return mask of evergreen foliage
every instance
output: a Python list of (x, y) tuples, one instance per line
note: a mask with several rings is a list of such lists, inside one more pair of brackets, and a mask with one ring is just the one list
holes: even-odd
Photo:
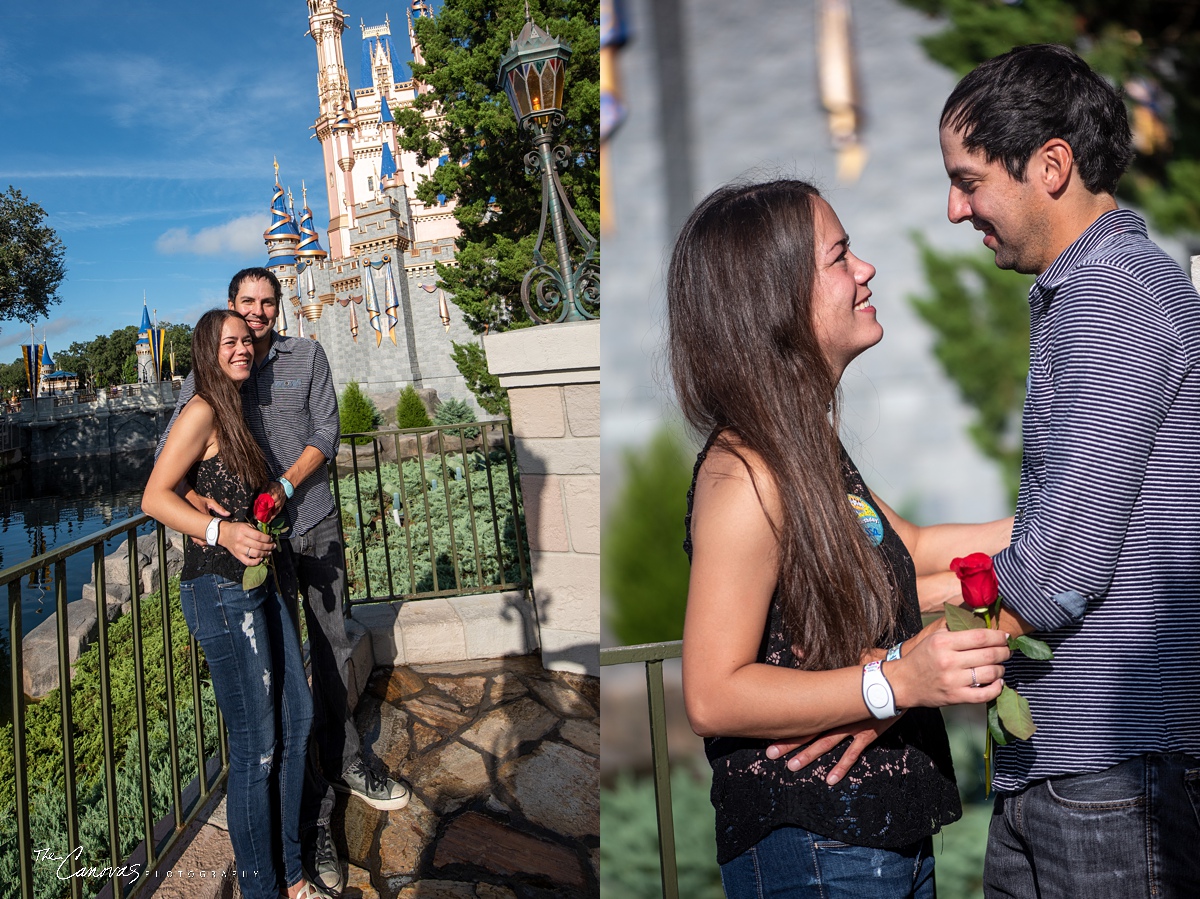
[(928, 293), (925, 297), (908, 296), (916, 311), (934, 332), (934, 354), (964, 400), (976, 413), (968, 433), (983, 454), (999, 464), (1011, 503), (1015, 505), (1020, 476), (1021, 448), (1021, 419), (1028, 367), (1029, 311), (1027, 297), (1032, 278), (996, 268), (991, 252), (961, 254), (936, 252), (919, 236), (914, 236), (923, 266)]
[[(454, 588), (478, 589), (521, 581), (521, 565), (517, 555), (517, 528), (526, 547), (524, 516), (519, 497), (515, 514), (508, 480), (509, 460), (504, 451), (476, 452), (424, 456), (424, 467), (416, 460), (383, 464), (376, 473), (366, 473), (342, 478), (338, 484), (346, 546), (347, 576), (351, 598), (365, 598), (369, 594), (376, 597)], [(475, 535), (479, 542), (479, 552), (475, 551)], [(513, 478), (517, 477), (513, 459)]]
[(681, 639), (690, 566), (683, 549), (686, 496), (691, 483), (693, 457), (685, 450), (683, 438), (671, 428), (663, 428), (642, 448), (624, 451), (621, 487), (607, 514), (601, 557), (603, 583), (611, 611), (609, 625), (620, 643), (631, 644)]
[[(413, 75), (430, 88), (409, 107), (394, 109), (402, 148), (416, 152), (421, 163), (441, 159), (443, 163), (415, 191), (423, 203), (436, 204), (440, 194), (457, 200), (455, 215), (460, 228), (454, 265), (437, 264), (439, 284), (462, 310), (466, 324), (477, 334), (497, 327), (494, 320), (502, 306), (512, 311), (511, 328), (530, 322), (520, 300), (520, 283), (533, 264), (532, 254), (541, 216), (540, 176), (522, 175), (522, 161), (532, 148), (528, 134), (518, 132), (516, 119), (503, 90), (496, 86), (500, 59), (524, 25), (524, 0), (445, 0), (436, 16), (413, 21), (426, 63), (412, 65)], [(532, 0), (529, 5), (535, 23), (571, 46), (563, 100), (564, 126), (556, 132), (556, 142), (572, 148), (565, 169), (558, 173), (573, 209), (591, 234), (599, 234), (599, 0)], [(507, 403), (497, 381), (480, 364), (482, 351), (455, 343), (455, 363), (487, 412), (508, 415)], [(547, 260), (556, 254), (549, 234), (541, 250)], [(426, 110), (440, 111), (433, 120), (421, 117)], [(576, 261), (582, 256), (573, 244)]]
[[(531, 254), (541, 215), (540, 183), (531, 176), (521, 176), (521, 163), (531, 147), (528, 134), (518, 134), (516, 118), (502, 89), (497, 86), (500, 59), (524, 24), (524, 0), (445, 0), (436, 16), (413, 21), (426, 63), (412, 65), (413, 75), (431, 89), (419, 95), (411, 107), (394, 110), (403, 148), (417, 152), (421, 163), (447, 156), (447, 161), (416, 189), (418, 198), (435, 205), (439, 194), (457, 198), (456, 217), (462, 230), (454, 266), (437, 265), (440, 282), (461, 309), (470, 328), (482, 333), (499, 301), (509, 303), (515, 320), (526, 319), (519, 298), (520, 281), (533, 263)], [(570, 162), (560, 178), (577, 214), (592, 234), (599, 233), (599, 0), (534, 0), (528, 4), (535, 22), (573, 49), (567, 65), (563, 109), (565, 121), (555, 140), (572, 148)], [(430, 121), (420, 116), (427, 109), (441, 113)]]
[[(98, 642), (81, 653), (71, 685), (74, 747), (82, 856), (79, 866), (103, 866), (109, 858), (107, 804), (104, 781)], [(126, 614), (109, 626), (109, 656), (112, 712), (117, 768), (117, 794), (121, 857), (126, 858), (141, 839), (142, 805), (137, 737), (136, 676), (132, 646), (133, 616)], [(67, 855), (65, 786), (59, 688), (38, 703), (29, 704), (26, 713), (26, 749), (33, 846), (49, 848), (57, 857)], [(140, 599), (143, 654), (142, 676), (145, 684), (148, 720), (152, 819), (157, 820), (168, 812), (172, 802), (162, 619), (159, 594), (153, 592)], [(197, 775), (188, 632), (178, 600), (178, 577), (170, 579), (170, 629), (182, 784), (187, 785)], [(20, 895), (14, 780), (0, 778), (0, 898)], [(205, 736), (204, 757), (211, 757), (217, 750), (216, 707), (204, 660), (201, 656), (202, 710)], [(54, 866), (34, 864), (36, 899), (58, 899), (69, 894), (70, 881), (56, 879)], [(14, 769), (12, 722), (0, 727), (0, 772)], [(84, 889), (87, 896), (98, 890), (101, 884), (90, 879)]]
[(452, 357), (460, 373), (482, 408), (491, 415), (502, 415), (511, 420), (511, 411), (506, 390), (501, 385), (499, 378), (488, 371), (485, 353), (482, 347), (472, 341), (464, 344), (452, 342)]
[[(357, 382), (350, 381), (338, 401), (341, 434), (362, 433), (373, 431), (382, 424), (382, 417), (372, 400), (362, 392)], [(354, 445), (364, 445), (370, 443), (372, 438), (368, 436), (351, 438)]]
[(402, 391), (396, 407), (396, 414), (397, 426), (402, 429), (430, 427), (433, 423), (414, 387), (410, 383)]
[(1122, 180), (1119, 193), (1145, 210), (1155, 227), (1168, 232), (1200, 232), (1200, 30), (1194, 27), (1195, 5), (1188, 3), (1130, 3), (1117, 0), (1096, 0), (1083, 4), (1062, 0), (1026, 0), (1020, 3), (980, 2), (976, 0), (903, 0), (909, 5), (944, 19), (946, 28), (921, 40), (929, 56), (961, 76), (981, 62), (1017, 46), (1034, 43), (1062, 43), (1075, 49), (1089, 64), (1120, 87), (1140, 78), (1163, 93), (1154, 104), (1167, 129), (1166, 140), (1143, 142), (1130, 172)]
[(57, 291), (66, 273), (64, 261), (65, 248), (53, 229), (44, 223), (46, 213), (41, 206), (26, 197), (11, 184), (5, 192), (0, 193), (0, 319), (14, 319), (30, 324), (40, 317), (46, 316), (50, 307), (60, 302)]
[[(601, 843), (601, 899), (657, 899), (662, 896), (654, 786), (649, 778), (637, 779), (622, 773), (611, 788), (601, 788), (600, 801), (603, 832)], [(674, 764), (671, 776), (671, 790), (680, 895), (692, 899), (723, 899), (720, 872), (716, 862), (715, 817), (709, 798), (711, 773), (690, 770), (691, 766)]]
[[(437, 425), (450, 425), (473, 422), (477, 420), (476, 414), (465, 401), (455, 398), (449, 398), (439, 406), (432, 422)], [(450, 432), (453, 436), (461, 436), (465, 439), (473, 439), (479, 435), (479, 428), (468, 428)]]

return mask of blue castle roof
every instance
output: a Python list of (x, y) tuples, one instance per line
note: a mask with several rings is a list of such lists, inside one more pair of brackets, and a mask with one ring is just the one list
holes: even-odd
[(152, 327), (148, 309), (144, 302), (143, 310), (143, 314), (139, 331), (148, 331)]

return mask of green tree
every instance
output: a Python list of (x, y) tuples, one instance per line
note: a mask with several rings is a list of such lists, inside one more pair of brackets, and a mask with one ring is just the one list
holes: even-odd
[[(357, 382), (351, 381), (347, 385), (338, 402), (341, 432), (345, 434), (369, 432), (376, 429), (382, 422), (382, 418), (372, 400), (362, 392)], [(372, 442), (369, 436), (352, 438), (355, 445), (362, 445)]]
[(397, 426), (402, 429), (428, 427), (433, 423), (413, 386), (409, 384), (404, 389), (399, 398), (396, 409)]
[[(473, 422), (477, 420), (478, 416), (466, 401), (455, 398), (450, 398), (439, 405), (433, 418), (433, 424), (440, 425), (450, 425)], [(463, 429), (463, 438), (472, 439), (480, 433), (478, 428)]]
[[(945, 29), (921, 39), (929, 56), (961, 76), (981, 62), (1023, 44), (1050, 42), (1071, 46), (1096, 69), (1118, 85), (1158, 93), (1157, 102), (1145, 105), (1130, 95), (1139, 152), (1132, 168), (1121, 182), (1120, 194), (1141, 207), (1159, 230), (1200, 232), (1200, 29), (1195, 28), (1196, 3), (1131, 3), (1118, 0), (1024, 0), (1020, 3), (982, 2), (978, 0), (903, 0), (909, 5), (945, 19)], [(1156, 135), (1156, 119), (1164, 129)]]
[[(394, 110), (402, 147), (417, 153), (421, 163), (437, 159), (443, 162), (415, 191), (420, 200), (437, 205), (439, 195), (456, 199), (455, 216), (461, 229), (454, 266), (438, 264), (439, 283), (463, 311), (466, 324), (479, 334), (490, 324), (502, 304), (512, 310), (511, 328), (529, 321), (519, 300), (521, 280), (533, 264), (532, 251), (542, 214), (540, 181), (521, 172), (522, 160), (532, 148), (528, 135), (517, 131), (517, 123), (504, 91), (496, 86), (500, 59), (524, 24), (524, 0), (446, 0), (435, 18), (420, 18), (413, 23), (426, 63), (413, 65), (413, 76), (429, 88), (409, 107)], [(599, 0), (534, 0), (529, 5), (535, 23), (571, 46), (563, 104), (564, 126), (556, 132), (556, 142), (572, 148), (560, 177), (577, 215), (593, 235), (599, 228)], [(553, 259), (553, 241), (548, 235), (542, 255)], [(421, 116), (425, 111), (438, 111), (434, 119)]]
[(122, 366), (120, 383), (125, 384), (132, 384), (137, 383), (139, 379), (137, 353), (131, 353), (126, 357)]
[(481, 346), (473, 342), (462, 344), (452, 342), (452, 356), (468, 387), (476, 397), (481, 407), (487, 412), (493, 415), (503, 415), (507, 418), (512, 418), (507, 393), (497, 377), (488, 371), (485, 354)]
[(24, 362), (20, 357), (10, 364), (0, 364), (0, 400), (8, 399), (14, 392), (19, 396), (28, 394), (28, 382)]
[(165, 330), (163, 370), (164, 378), (171, 374), (170, 355), (173, 348), (175, 359), (174, 373), (180, 377), (186, 377), (191, 370), (191, 348), (193, 328), (186, 324), (179, 324), (163, 323), (161, 327)]
[(11, 184), (7, 191), (0, 194), (0, 318), (18, 320), (28, 323), (46, 315), (49, 307), (61, 301), (56, 291), (66, 274), (64, 260), (65, 248), (53, 229), (44, 224), (46, 214), (40, 205), (28, 199)]
[[(108, 335), (101, 335), (88, 342), (73, 342), (66, 352), (72, 357), (81, 357), (86, 360), (89, 377), (100, 387), (132, 382), (125, 380), (127, 359), (132, 355), (136, 358), (134, 349), (138, 336), (138, 328), (132, 325), (116, 330)], [(136, 380), (136, 367), (131, 380)]]
[(601, 558), (604, 589), (610, 603), (609, 625), (620, 643), (628, 644), (681, 639), (690, 566), (683, 549), (686, 496), (691, 484), (692, 457), (679, 433), (664, 427), (642, 448), (624, 451), (623, 460), (623, 481), (605, 522)]
[(1029, 318), (1027, 296), (1033, 278), (997, 268), (991, 252), (958, 254), (936, 252), (920, 236), (915, 237), (929, 291), (926, 296), (908, 296), (919, 316), (935, 331), (934, 354), (962, 397), (976, 412), (968, 433), (984, 455), (998, 463), (1014, 506), (1020, 475), (1021, 447), (1021, 419), (1028, 365)]

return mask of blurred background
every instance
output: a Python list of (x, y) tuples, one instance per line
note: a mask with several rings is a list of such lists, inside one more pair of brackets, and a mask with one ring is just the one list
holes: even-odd
[[(955, 81), (979, 62), (1023, 43), (1056, 42), (1070, 45), (1126, 92), (1138, 155), (1118, 200), (1143, 212), (1157, 241), (1184, 266), (1200, 244), (1200, 2), (1066, 2), (1059, 0), (602, 0), (603, 262), (606, 325), (602, 337), (603, 640), (606, 647), (679, 639), (688, 577), (681, 522), (698, 439), (679, 425), (662, 350), (665, 271), (676, 230), (698, 200), (728, 180), (797, 177), (816, 182), (834, 207), (860, 255), (879, 269), (871, 287), (885, 337), (843, 376), (844, 442), (873, 491), (917, 523), (985, 520), (1012, 513), (1020, 458), (1020, 415), (1027, 363), (1027, 278), (997, 270), (975, 231), (946, 220), (947, 181), (938, 146), (938, 116)], [(602, 895), (606, 898), (660, 896), (644, 666), (624, 663), (602, 671)], [(720, 897), (706, 763), (682, 713), (677, 661), (663, 665), (681, 896)], [(990, 803), (982, 803), (982, 722), (958, 708), (946, 713), (967, 813), (935, 839), (941, 899), (978, 896)]]

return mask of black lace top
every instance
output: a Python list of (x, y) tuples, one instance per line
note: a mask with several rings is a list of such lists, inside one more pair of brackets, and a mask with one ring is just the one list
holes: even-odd
[[(800, 772), (788, 771), (785, 759), (769, 760), (764, 752), (771, 740), (727, 737), (706, 738), (705, 751), (713, 769), (711, 799), (716, 811), (717, 863), (726, 864), (780, 826), (793, 825), (841, 842), (870, 847), (899, 848), (928, 836), (962, 816), (944, 724), (938, 709), (913, 708), (869, 747), (842, 780), (832, 788), (823, 781), (848, 745), (848, 739)], [(880, 548), (903, 595), (897, 639), (905, 639), (921, 629), (914, 568), (907, 550), (882, 513), (875, 510), (863, 479), (843, 448), (842, 457), (846, 489), (859, 511), (867, 504), (865, 525), (881, 534)], [(783, 631), (778, 596), (772, 598), (758, 662), (796, 668), (800, 666)], [(685, 550), (691, 559), (691, 519), (696, 477), (715, 436), (698, 455), (687, 505)]]
[[(253, 498), (251, 490), (223, 465), (219, 452), (216, 456), (196, 462), (187, 474), (187, 482), (199, 494), (215, 500), (231, 513), (231, 521), (250, 521), (248, 513)], [(215, 574), (226, 580), (241, 583), (245, 568), (225, 547), (200, 545), (189, 539), (185, 541), (184, 562), (181, 579), (185, 581), (206, 574)]]

